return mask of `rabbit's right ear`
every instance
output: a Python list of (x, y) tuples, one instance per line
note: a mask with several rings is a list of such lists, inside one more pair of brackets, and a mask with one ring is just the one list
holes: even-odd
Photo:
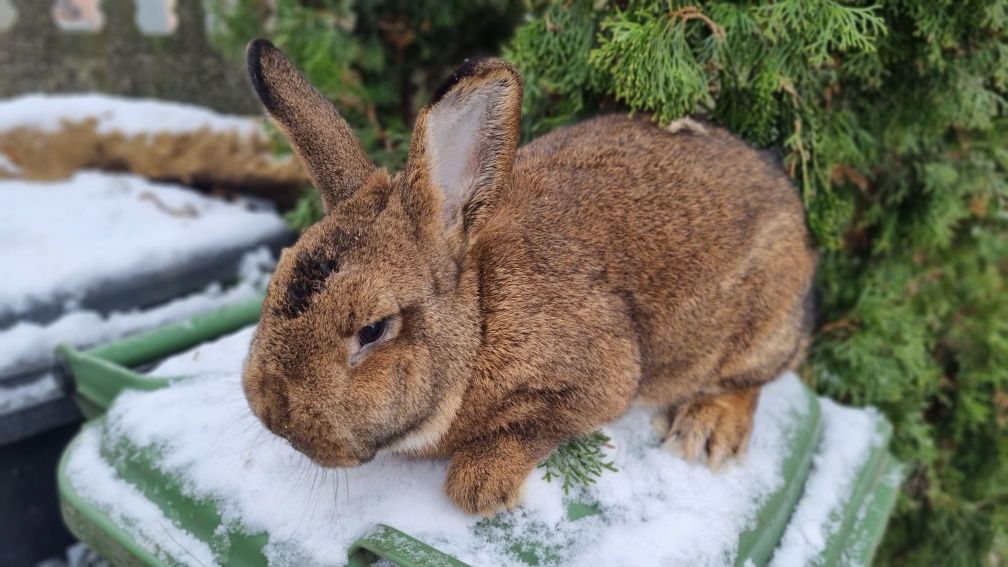
[(406, 168), (417, 210), (412, 214), (423, 222), (430, 221), (444, 228), (459, 226), (464, 233), (492, 198), (494, 190), (510, 179), (520, 136), (520, 114), (522, 95), (522, 80), (515, 68), (504, 60), (489, 58), (467, 61), (435, 91), (433, 99), (418, 115)]
[(315, 185), (321, 193), (326, 210), (330, 211), (336, 203), (348, 197), (364, 183), (375, 169), (363, 148), (350, 127), (328, 100), (316, 90), (283, 54), (267, 40), (257, 39), (249, 44), (246, 51), (248, 73), (257, 94), (266, 109), (287, 137)]

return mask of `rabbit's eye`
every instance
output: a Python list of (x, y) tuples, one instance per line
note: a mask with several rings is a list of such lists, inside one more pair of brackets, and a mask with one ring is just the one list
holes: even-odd
[(358, 332), (358, 337), (361, 347), (374, 342), (380, 339), (385, 333), (388, 319), (387, 317), (361, 328)]

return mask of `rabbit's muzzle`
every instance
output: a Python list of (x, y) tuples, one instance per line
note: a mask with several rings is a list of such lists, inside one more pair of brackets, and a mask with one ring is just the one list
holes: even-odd
[(363, 445), (352, 438), (331, 414), (316, 405), (317, 399), (307, 403), (287, 388), (282, 380), (265, 376), (258, 372), (251, 372), (247, 369), (243, 382), (246, 395), (253, 413), (270, 432), (286, 440), (292, 447), (323, 467), (353, 467), (373, 460), (376, 450)]
[(371, 451), (355, 449), (348, 445), (341, 445), (319, 444), (306, 441), (300, 436), (292, 435), (284, 437), (292, 447), (309, 457), (312, 461), (323, 467), (332, 468), (345, 468), (354, 467), (368, 462), (373, 459), (375, 452)]

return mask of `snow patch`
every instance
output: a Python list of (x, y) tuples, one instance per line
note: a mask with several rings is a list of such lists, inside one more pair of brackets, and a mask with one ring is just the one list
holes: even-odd
[(46, 375), (29, 383), (7, 387), (0, 387), (0, 415), (15, 410), (44, 401), (58, 397), (60, 393), (59, 386), (54, 376), (50, 374)]
[(92, 289), (107, 282), (149, 276), (179, 268), (199, 257), (252, 246), (288, 230), (283, 220), (276, 212), (253, 210), (242, 201), (228, 202), (175, 185), (151, 182), (133, 175), (80, 172), (68, 180), (49, 183), (14, 180), (0, 181), (4, 207), (0, 208), (0, 263), (4, 270), (4, 284), (0, 289), (0, 315), (24, 313), (36, 304), (59, 301), (72, 305), (84, 290)]
[(98, 427), (89, 427), (84, 429), (77, 439), (69, 456), (65, 469), (73, 488), (82, 498), (95, 503), (117, 524), (127, 529), (138, 543), (148, 550), (158, 550), (154, 553), (167, 563), (173, 558), (180, 558), (190, 564), (204, 566), (216, 565), (216, 560), (209, 546), (187, 531), (180, 528), (165, 516), (160, 509), (131, 484), (119, 479), (114, 469), (100, 457), (100, 432)]
[(828, 399), (822, 398), (820, 404), (824, 428), (823, 436), (814, 458), (812, 467), (801, 498), (771, 562), (772, 567), (784, 567), (813, 564), (825, 549), (830, 537), (839, 527), (845, 505), (853, 489), (860, 469), (869, 457), (871, 450), (882, 442), (878, 429), (881, 418), (874, 409), (858, 409), (841, 406)]
[(0, 151), (0, 173), (11, 174), (16, 175), (21, 172), (21, 168), (11, 160), (8, 155)]
[(0, 131), (29, 128), (50, 132), (63, 128), (65, 123), (79, 123), (91, 119), (95, 120), (97, 132), (105, 134), (118, 132), (128, 136), (148, 134), (152, 135), (160, 132), (183, 133), (207, 129), (219, 132), (232, 132), (241, 136), (264, 136), (260, 120), (256, 118), (220, 114), (202, 107), (186, 104), (152, 99), (123, 97), (99, 94), (31, 94), (0, 101)]
[[(264, 292), (270, 271), (275, 263), (269, 248), (261, 247), (244, 256), (238, 285), (223, 289), (220, 284), (212, 284), (204, 291), (179, 298), (150, 309), (115, 312), (105, 316), (93, 311), (73, 311), (50, 323), (40, 324), (28, 321), (21, 321), (6, 329), (0, 331), (0, 376), (7, 375), (18, 371), (46, 366), (53, 362), (55, 349), (59, 344), (68, 343), (80, 347), (94, 345), (117, 339), (133, 333), (158, 327), (259, 296)], [(4, 402), (4, 390), (0, 390), (0, 408)]]

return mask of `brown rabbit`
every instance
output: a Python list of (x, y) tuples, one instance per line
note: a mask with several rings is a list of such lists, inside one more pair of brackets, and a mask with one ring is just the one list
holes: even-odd
[(256, 40), (248, 46), (248, 68), (259, 98), (290, 140), (323, 197), (327, 215), (281, 255), (244, 371), (244, 388), (251, 407), (265, 425), (322, 466), (357, 466), (385, 448), (417, 457), (451, 458), (445, 492), (465, 512), (488, 514), (517, 502), (521, 485), (535, 465), (562, 442), (620, 416), (635, 398), (666, 410), (672, 424), (667, 435), (691, 460), (705, 454), (713, 466), (745, 449), (760, 386), (800, 362), (808, 337), (810, 281), (815, 267), (800, 200), (783, 172), (726, 132), (707, 125), (674, 133), (642, 120), (610, 115), (556, 131), (518, 150), (523, 80), (511, 65), (495, 58), (468, 61), (440, 87), (418, 117), (406, 165), (396, 176), (372, 164), (342, 117), (268, 41)]

